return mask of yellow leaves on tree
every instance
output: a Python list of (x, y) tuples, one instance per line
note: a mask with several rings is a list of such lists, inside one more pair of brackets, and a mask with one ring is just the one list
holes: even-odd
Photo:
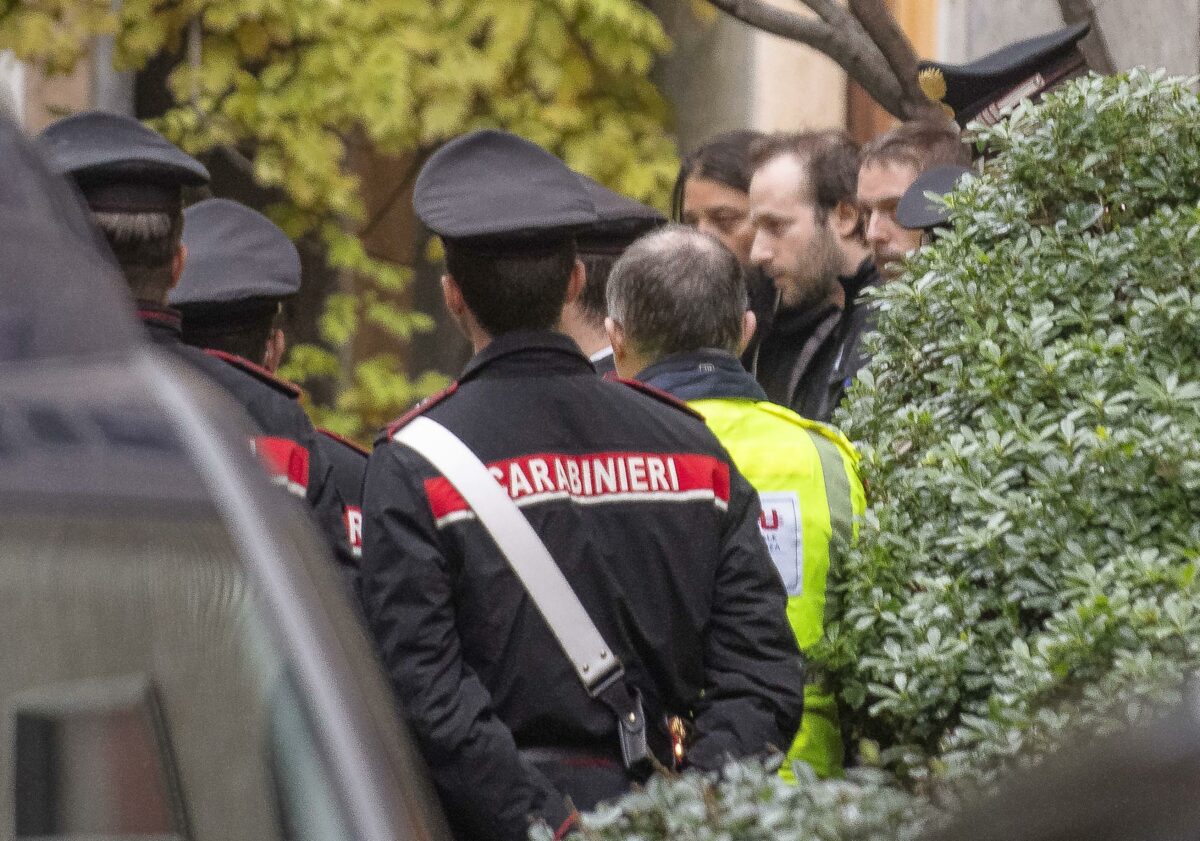
[[(165, 4), (157, 0), (123, 0), (115, 13), (109, 0), (25, 0), (0, 15), (0, 45), (54, 73), (71, 69), (96, 34), (114, 33), (120, 69), (138, 69), (165, 50), (181, 59), (168, 82), (176, 105), (156, 125), (193, 154), (224, 147), (252, 160), (248, 170), (261, 185), (277, 188), (288, 200), (273, 213), (293, 237), (315, 232), (326, 242), (330, 264), (360, 277), (354, 288), (369, 292), (332, 300), (323, 322), (328, 349), (302, 349), (293, 356), (292, 374), (328, 376), (336, 347), (352, 340), (364, 321), (402, 341), (430, 323), (387, 302), (408, 276), (367, 254), (354, 232), (365, 217), (360, 183), (347, 166), (347, 138), (367, 139), (377, 150), (417, 160), (460, 132), (483, 126), (506, 128), (549, 147), (574, 167), (640, 199), (662, 201), (674, 176), (675, 148), (667, 135), (668, 107), (646, 76), (655, 58), (670, 46), (658, 19), (637, 0), (441, 0), (188, 0)], [(326, 420), (350, 434), (360, 434), (399, 398), (410, 399), (433, 379), (409, 379), (392, 360), (372, 360), (368, 370), (339, 370), (340, 394)]]

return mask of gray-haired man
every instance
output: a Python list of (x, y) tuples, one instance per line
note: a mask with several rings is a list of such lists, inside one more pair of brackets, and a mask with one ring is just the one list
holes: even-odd
[[(644, 236), (614, 265), (607, 290), (609, 331), (618, 372), (670, 393), (698, 411), (760, 496), (763, 510), (758, 524), (789, 595), (788, 617), (802, 651), (814, 645), (823, 635), (827, 573), (838, 552), (853, 536), (853, 519), (866, 505), (857, 470), (858, 455), (840, 432), (771, 403), (755, 379), (741, 367), (737, 356), (754, 331), (754, 316), (747, 311), (747, 294), (738, 259), (719, 242), (690, 228), (675, 226)], [(805, 710), (802, 726), (789, 751), (789, 759), (805, 761), (822, 777), (841, 773), (842, 744), (834, 695), (818, 680), (805, 685)], [(794, 779), (790, 763), (781, 772), (786, 779)]]

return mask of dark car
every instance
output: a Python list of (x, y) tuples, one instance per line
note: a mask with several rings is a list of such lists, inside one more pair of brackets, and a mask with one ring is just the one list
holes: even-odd
[(0, 187), (0, 731), (0, 826), (17, 838), (118, 839), (389, 841), (448, 838), (437, 799), (323, 545), (300, 508), (267, 480), (251, 454), (245, 418), (217, 388), (142, 342), (120, 279), (69, 192), (49, 176), (12, 124), (2, 122), (0, 140), (7, 175)]

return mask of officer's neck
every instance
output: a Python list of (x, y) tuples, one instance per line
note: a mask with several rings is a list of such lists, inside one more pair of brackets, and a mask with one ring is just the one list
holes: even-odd
[[(473, 314), (468, 309), (462, 316), (457, 319), (461, 330), (472, 345), (473, 354), (477, 355), (487, 348), (493, 341), (495, 337), (483, 328)], [(554, 326), (553, 331), (564, 333), (574, 339), (575, 337), (565, 329), (564, 319), (560, 318), (559, 322)], [(603, 346), (608, 346), (606, 341)]]
[(557, 330), (574, 340), (586, 356), (591, 357), (610, 346), (609, 339), (601, 318), (599, 325), (584, 312), (578, 301), (565, 305)]

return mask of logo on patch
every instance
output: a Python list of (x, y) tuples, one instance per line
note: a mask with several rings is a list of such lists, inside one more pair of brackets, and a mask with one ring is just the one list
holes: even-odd
[(772, 558), (790, 596), (800, 596), (803, 591), (803, 539), (799, 500), (796, 492), (764, 492), (759, 494), (762, 510), (759, 520), (759, 527)]
[(352, 553), (356, 557), (360, 557), (362, 552), (363, 522), (363, 516), (361, 508), (356, 506), (344, 506), (344, 522), (347, 532), (348, 540)]

